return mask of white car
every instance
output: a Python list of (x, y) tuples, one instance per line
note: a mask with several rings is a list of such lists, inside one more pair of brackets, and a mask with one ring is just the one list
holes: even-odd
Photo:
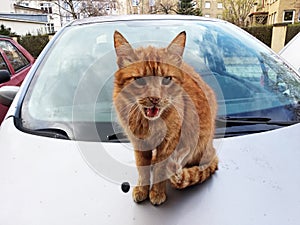
[[(39, 57), (20, 88), (8, 87), (0, 88), (0, 101), (11, 105), (0, 129), (0, 225), (77, 225), (122, 224), (151, 225), (155, 224), (172, 225), (190, 224), (221, 225), (298, 225), (300, 221), (300, 123), (300, 79), (298, 74), (283, 62), (279, 56), (241, 29), (225, 21), (189, 16), (162, 16), (148, 15), (92, 18), (74, 21), (57, 33)], [(112, 100), (114, 73), (117, 68), (113, 39), (114, 30), (120, 31), (133, 46), (166, 46), (180, 31), (186, 31), (187, 37), (184, 58), (216, 92), (219, 107), (217, 118), (214, 144), (220, 160), (218, 171), (207, 181), (180, 191), (168, 186), (168, 199), (163, 205), (155, 207), (148, 200), (138, 204), (132, 200), (132, 190), (138, 180), (132, 147), (117, 122)]]
[(300, 47), (300, 32), (290, 40), (279, 53), (279, 55), (283, 57), (286, 60), (295, 68), (300, 72), (300, 55), (299, 51)]

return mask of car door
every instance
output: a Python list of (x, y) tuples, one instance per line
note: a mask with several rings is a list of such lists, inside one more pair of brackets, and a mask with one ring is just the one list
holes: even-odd
[(2, 59), (5, 63), (6, 67), (10, 73), (11, 77), (10, 81), (7, 82), (3, 84), (0, 84), (0, 87), (5, 85), (9, 85), (20, 86), (25, 77), (34, 61), (33, 57), (24, 49), (17, 45), (13, 40), (9, 39), (5, 39), (1, 40), (0, 38), (0, 48)]
[[(9, 85), (12, 86), (20, 86), (31, 67), (34, 62), (34, 58), (21, 46), (13, 40), (9, 38), (2, 38), (0, 41), (0, 69), (9, 71), (11, 77), (9, 81), (0, 84), (0, 87)], [(9, 107), (0, 104), (0, 125)]]

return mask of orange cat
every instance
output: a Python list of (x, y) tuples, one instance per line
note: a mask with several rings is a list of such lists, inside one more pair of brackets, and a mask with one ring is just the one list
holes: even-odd
[[(149, 197), (152, 205), (159, 205), (166, 201), (166, 183), (169, 179), (173, 187), (180, 189), (204, 181), (217, 170), (218, 160), (213, 144), (214, 129), (217, 106), (214, 93), (211, 89), (190, 66), (183, 62), (182, 57), (186, 40), (186, 32), (180, 32), (166, 48), (158, 48), (151, 46), (144, 48), (133, 49), (128, 42), (119, 32), (115, 31), (114, 36), (114, 44), (117, 56), (117, 63), (119, 68), (115, 75), (113, 99), (119, 121), (134, 147), (135, 157), (139, 175), (138, 184), (133, 190), (133, 198), (135, 202), (141, 202)], [(152, 182), (150, 176), (152, 170)]]

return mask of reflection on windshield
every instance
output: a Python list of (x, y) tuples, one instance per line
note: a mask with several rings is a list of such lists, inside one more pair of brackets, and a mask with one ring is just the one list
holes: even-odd
[[(218, 114), (219, 118), (238, 117), (269, 118), (273, 121), (299, 121), (299, 102), (300, 92), (299, 77), (272, 53), (262, 45), (258, 43), (237, 28), (227, 23), (218, 23), (206, 21), (168, 21), (169, 25), (159, 26), (159, 22), (154, 22), (150, 25), (145, 22), (145, 26), (139, 22), (137, 28), (134, 23), (126, 22), (115, 24), (96, 24), (68, 27), (61, 33), (43, 61), (40, 65), (25, 97), (21, 112), (22, 126), (27, 129), (35, 130), (49, 128), (69, 129), (69, 133), (74, 132), (73, 126), (77, 126), (75, 130), (81, 133), (90, 124), (104, 137), (113, 133), (122, 132), (116, 124), (116, 117), (112, 103), (112, 92), (114, 73), (117, 69), (116, 60), (113, 44), (113, 33), (116, 29), (125, 34), (134, 46), (144, 46), (148, 45), (165, 46), (178, 33), (184, 30), (187, 32), (187, 44), (184, 55), (184, 60), (194, 68), (215, 91), (218, 99), (219, 109)], [(176, 22), (176, 26), (171, 25)]]

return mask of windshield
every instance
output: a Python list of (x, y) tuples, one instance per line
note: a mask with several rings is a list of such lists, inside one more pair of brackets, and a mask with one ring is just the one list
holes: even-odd
[(86, 24), (66, 27), (55, 40), (45, 57), (41, 62), (30, 85), (22, 105), (20, 119), (22, 127), (27, 130), (34, 130), (53, 129), (62, 130), (72, 139), (93, 141), (98, 140), (105, 141), (123, 132), (118, 125), (112, 101), (114, 74), (117, 69), (116, 56), (113, 43), (113, 34), (115, 30), (121, 32), (134, 47), (150, 45), (164, 47), (181, 31), (186, 31), (187, 39), (184, 55), (185, 62), (191, 65), (214, 90), (217, 96), (218, 104), (218, 111), (216, 135), (223, 134), (230, 136), (263, 131), (280, 127), (284, 124), (291, 124), (299, 121), (300, 80), (296, 73), (288, 67), (274, 53), (243, 31), (228, 23), (212, 21), (190, 20), (150, 20), (148, 21), (124, 21)]

